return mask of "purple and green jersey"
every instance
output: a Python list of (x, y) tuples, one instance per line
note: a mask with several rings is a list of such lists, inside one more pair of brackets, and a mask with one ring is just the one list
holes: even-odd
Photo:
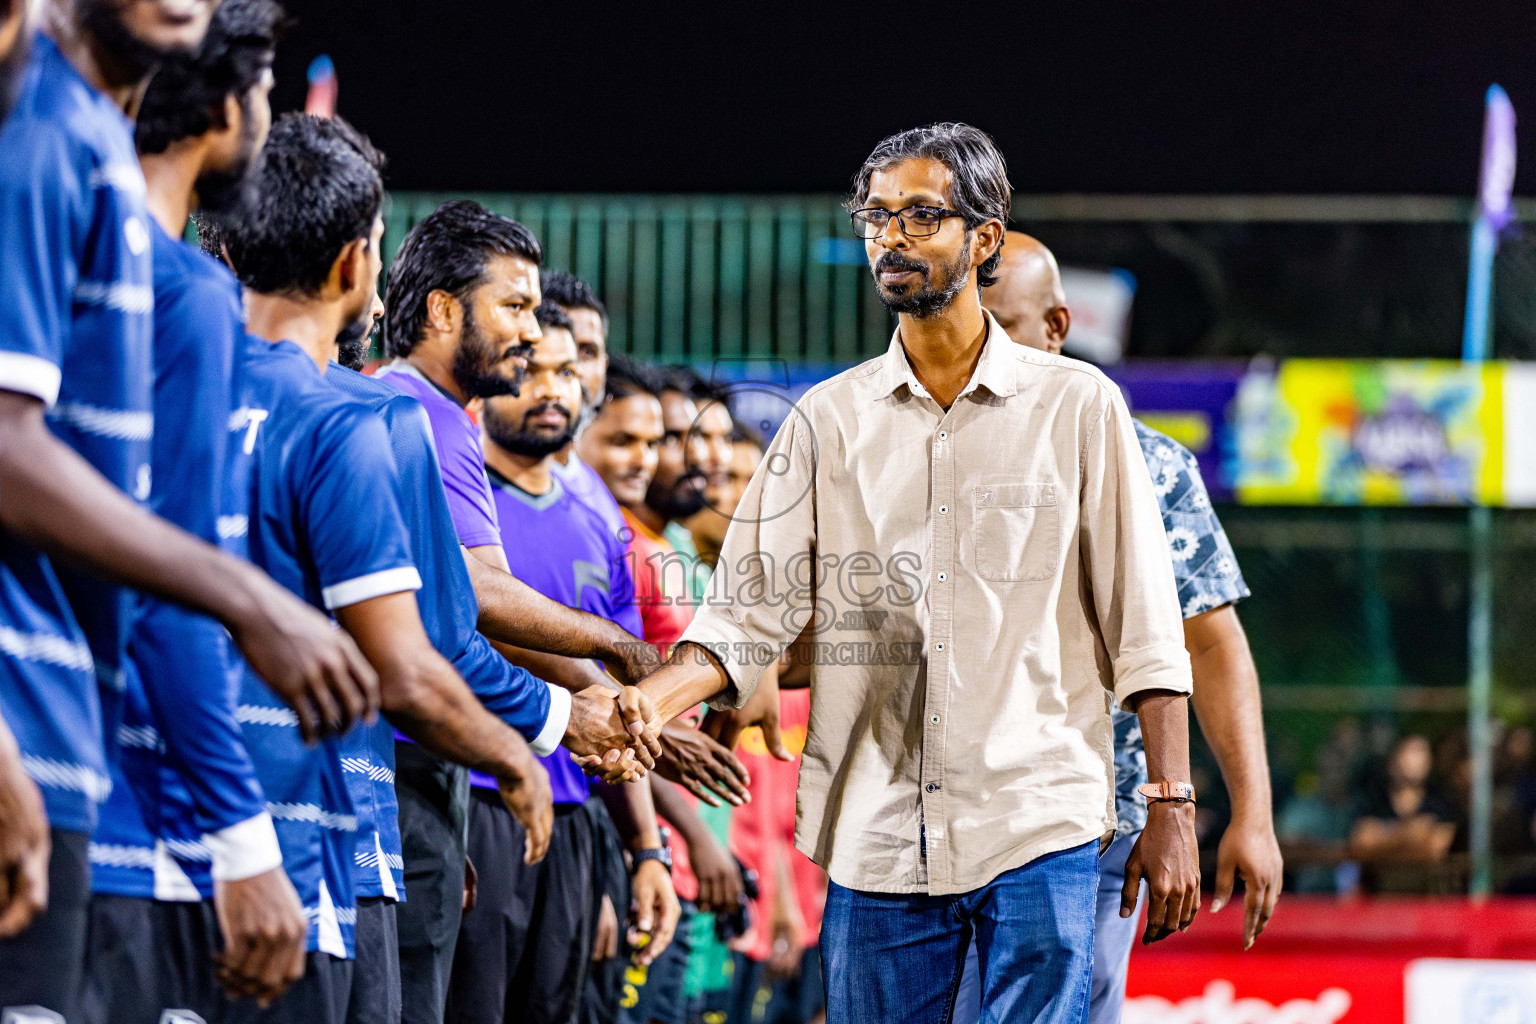
[[(532, 495), (489, 469), (495, 507), (501, 526), (500, 538), (513, 576), (556, 602), (605, 618), (638, 635), (641, 628), (627, 560), (627, 546), (590, 507), (577, 499), (558, 473), (552, 474), (550, 491), (542, 495)], [(543, 759), (556, 803), (584, 803), (590, 792), (588, 780), (563, 747)]]

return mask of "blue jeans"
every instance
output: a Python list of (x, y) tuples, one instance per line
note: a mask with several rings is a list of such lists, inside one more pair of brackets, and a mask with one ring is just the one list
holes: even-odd
[[(1146, 884), (1142, 883), (1136, 913), (1123, 920), (1119, 912), (1127, 859), (1138, 837), (1139, 833), (1114, 841), (1100, 862), (1094, 944), (1094, 955), (1088, 1024), (1119, 1024), (1124, 1002), (1129, 955), (1135, 938), (1146, 897)], [(953, 1014), (953, 1024), (976, 1024), (981, 1018), (981, 989), (976, 947), (971, 945)]]
[(965, 958), (974, 936), (979, 955), (981, 1020), (993, 1024), (1081, 1024), (1086, 1020), (1092, 971), (1094, 902), (1099, 880), (1097, 840), (1079, 847), (1047, 855), (1002, 875), (979, 890), (952, 896), (870, 894), (830, 883), (820, 939), (827, 995), (827, 1024), (949, 1024)]

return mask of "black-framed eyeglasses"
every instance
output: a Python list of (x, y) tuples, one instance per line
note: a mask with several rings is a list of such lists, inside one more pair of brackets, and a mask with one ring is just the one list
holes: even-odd
[(895, 212), (880, 208), (867, 208), (854, 211), (850, 216), (854, 231), (860, 237), (866, 239), (876, 238), (885, 232), (892, 217), (897, 219), (902, 231), (910, 237), (926, 237), (934, 234), (941, 228), (944, 218), (964, 215), (958, 211), (926, 205), (914, 205)]

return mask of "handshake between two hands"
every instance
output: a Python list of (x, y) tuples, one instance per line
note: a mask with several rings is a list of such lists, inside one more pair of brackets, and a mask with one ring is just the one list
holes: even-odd
[(710, 807), (727, 803), (738, 806), (750, 802), (750, 774), (730, 749), (743, 726), (759, 724), (772, 732), (771, 750), (782, 759), (790, 757), (778, 741), (776, 714), (771, 722), (760, 721), (755, 709), (761, 702), (727, 715), (713, 711), (701, 729), (678, 722), (662, 723), (651, 700), (634, 686), (625, 686), (618, 692), (596, 685), (575, 696), (565, 744), (585, 773), (614, 784), (645, 777), (649, 771), (682, 786)]

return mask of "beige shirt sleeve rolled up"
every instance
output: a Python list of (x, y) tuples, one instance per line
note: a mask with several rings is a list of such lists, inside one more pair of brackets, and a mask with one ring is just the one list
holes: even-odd
[(731, 678), (716, 706), (738, 706), (750, 697), (764, 668), (797, 636), (809, 640), (812, 709), (798, 797), (797, 846), (846, 887), (872, 892), (966, 893), (1042, 855), (1095, 841), (1114, 828), (1111, 702), (1145, 690), (1191, 692), (1189, 665), (1162, 519), (1127, 409), (1115, 385), (1087, 364), (1015, 346), (989, 316), (989, 337), (972, 380), (946, 411), (912, 375), (898, 335), (884, 355), (815, 387), (793, 408), (746, 490), (727, 536), (707, 596), (684, 639), (708, 647)]

